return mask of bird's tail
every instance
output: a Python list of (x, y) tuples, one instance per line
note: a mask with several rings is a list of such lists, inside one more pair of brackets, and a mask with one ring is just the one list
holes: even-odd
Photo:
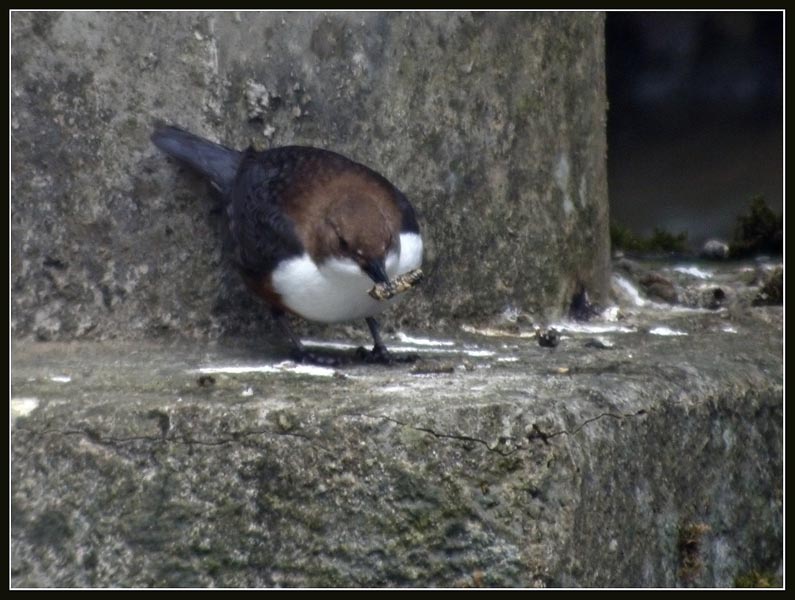
[(242, 157), (242, 153), (205, 139), (173, 126), (158, 126), (150, 139), (161, 150), (167, 154), (185, 163), (192, 168), (209, 178), (214, 186), (224, 194), (230, 189)]

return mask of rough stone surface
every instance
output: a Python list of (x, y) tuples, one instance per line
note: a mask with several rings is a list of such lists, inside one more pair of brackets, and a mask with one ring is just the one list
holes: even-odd
[[(416, 367), (350, 367), (326, 378), (276, 366), (263, 347), (99, 343), (19, 342), (13, 346), (11, 460), (11, 584), (15, 586), (726, 586), (753, 572), (772, 573), (780, 582), (783, 551), (783, 418), (782, 307), (747, 307), (735, 313), (690, 310), (621, 321), (599, 349), (587, 346), (590, 334), (562, 328), (559, 347), (544, 349), (522, 327), (495, 331), (470, 328), (443, 346), (414, 346), (428, 351)], [(280, 371), (201, 374), (198, 368), (258, 365)]]
[(199, 338), (265, 332), (271, 325), (261, 305), (247, 294), (222, 252), (220, 216), (213, 213), (208, 186), (159, 154), (148, 139), (158, 118), (236, 147), (308, 144), (335, 149), (380, 171), (407, 193), (418, 208), (427, 239), (426, 284), (393, 315), (393, 322), (417, 327), (495, 314), (510, 306), (539, 316), (560, 314), (580, 281), (597, 300), (606, 292), (608, 263), (603, 15), (596, 13), (166, 13), (18, 12), (11, 14), (11, 335), (46, 340), (137, 338), (173, 333)]

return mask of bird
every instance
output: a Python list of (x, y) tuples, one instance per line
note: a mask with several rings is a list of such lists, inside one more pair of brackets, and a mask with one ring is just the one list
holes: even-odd
[(403, 193), (379, 173), (336, 152), (315, 147), (294, 145), (257, 150), (250, 146), (242, 152), (197, 136), (177, 126), (158, 124), (150, 139), (160, 151), (204, 175), (219, 193), (225, 212), (233, 259), (248, 289), (265, 301), (278, 328), (292, 345), (292, 357), (299, 363), (338, 364), (341, 359), (309, 351), (293, 331), (288, 315), (296, 315), (306, 320), (327, 323), (365, 319), (373, 339), (372, 351), (359, 350), (367, 362), (392, 363), (395, 359), (385, 346), (376, 316), (396, 300), (380, 301), (367, 294), (374, 284), (386, 284), (394, 277), (421, 267), (424, 244), (415, 209)]

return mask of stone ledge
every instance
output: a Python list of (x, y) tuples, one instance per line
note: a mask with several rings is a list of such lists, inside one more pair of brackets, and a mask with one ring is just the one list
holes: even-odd
[(688, 337), (661, 337), (642, 331), (620, 335), (613, 349), (586, 349), (582, 334), (568, 334), (556, 350), (544, 349), (526, 338), (459, 335), (446, 338), (455, 344), (423, 353), (421, 376), (408, 367), (349, 367), (331, 376), (300, 374), (283, 365), (278, 372), (217, 373), (199, 382), (198, 367), (213, 365), (279, 365), (267, 348), (19, 343), (13, 347), (12, 506), (12, 586), (731, 586), (736, 578), (753, 570), (777, 572), (782, 559), (782, 380), (780, 308), (770, 308), (764, 320), (732, 325), (739, 333), (726, 333), (717, 314), (679, 317)]

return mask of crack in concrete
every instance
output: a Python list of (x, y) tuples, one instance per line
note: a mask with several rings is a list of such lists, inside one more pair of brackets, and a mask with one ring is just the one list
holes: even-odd
[[(370, 418), (387, 420), (396, 424), (402, 427), (406, 427), (414, 430), (430, 434), (439, 439), (449, 439), (466, 442), (473, 442), (485, 446), (488, 451), (497, 453), (502, 456), (509, 456), (521, 450), (523, 446), (516, 446), (513, 450), (507, 451), (503, 451), (495, 447), (490, 446), (486, 440), (462, 434), (453, 434), (441, 433), (429, 428), (421, 427), (402, 422), (396, 419), (383, 415), (378, 416), (364, 415), (357, 415)], [(514, 438), (508, 437), (501, 437), (500, 442), (511, 440)]]
[(570, 430), (565, 429), (549, 433), (542, 432), (534, 423), (533, 430), (546, 444), (548, 439), (561, 435), (574, 435), (578, 433), (588, 425), (603, 418), (607, 417), (619, 420), (623, 420), (627, 418), (631, 418), (647, 414), (647, 410), (643, 409), (633, 413), (615, 413), (605, 412), (586, 420), (574, 429)]
[[(206, 441), (191, 438), (187, 435), (169, 435), (117, 437), (104, 436), (92, 430), (60, 430), (54, 428), (36, 431), (22, 427), (18, 429), (38, 436), (51, 434), (68, 435), (81, 435), (94, 443), (113, 446), (137, 441), (160, 442), (174, 442), (187, 445), (218, 446), (234, 443), (242, 438), (260, 435), (272, 435), (299, 438), (309, 443), (312, 447), (329, 455), (336, 454), (329, 449), (319, 444), (311, 437), (302, 433), (268, 430), (250, 430), (232, 433), (230, 437)], [(505, 451), (490, 445), (486, 440), (464, 434), (445, 433), (436, 431), (432, 428), (413, 425), (385, 415), (356, 414), (351, 416), (385, 420), (395, 424), (431, 435), (438, 439), (446, 439), (479, 444), (485, 447), (489, 452), (493, 452), (505, 457), (510, 456), (527, 447), (522, 444), (515, 444), (513, 449)], [(532, 432), (526, 436), (528, 440), (540, 439), (547, 445), (550, 439), (562, 435), (576, 435), (588, 425), (604, 418), (611, 418), (619, 420), (645, 415), (647, 411), (641, 410), (634, 413), (615, 413), (605, 412), (586, 420), (572, 430), (565, 429), (548, 433), (541, 430), (536, 424), (532, 424)], [(516, 439), (508, 435), (499, 438), (499, 445)]]
[[(412, 425), (384, 415), (375, 417), (371, 415), (354, 415), (386, 420), (401, 426), (406, 427), (432, 435), (440, 439), (452, 439), (460, 441), (477, 443), (483, 445), (490, 451), (505, 456), (509, 456), (525, 448), (523, 444), (516, 444), (513, 450), (507, 451), (500, 450), (499, 448), (490, 446), (486, 440), (462, 434), (453, 434), (441, 433), (429, 428)], [(633, 413), (615, 413), (605, 412), (586, 420), (572, 430), (563, 430), (547, 433), (541, 430), (535, 423), (532, 427), (534, 431), (526, 436), (529, 441), (539, 437), (547, 445), (549, 439), (561, 435), (574, 435), (578, 433), (588, 425), (606, 417), (621, 420), (647, 414), (647, 410), (643, 409)], [(500, 437), (500, 443), (516, 439), (511, 437)]]

